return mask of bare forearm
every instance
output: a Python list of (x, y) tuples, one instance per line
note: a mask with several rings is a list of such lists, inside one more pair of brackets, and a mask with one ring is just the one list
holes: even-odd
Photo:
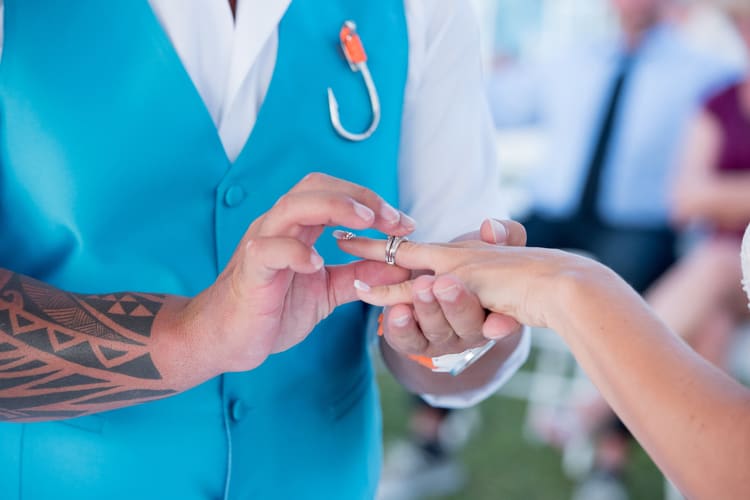
[(602, 276), (585, 276), (568, 288), (565, 314), (556, 315), (564, 319), (554, 326), (564, 337), (581, 364), (619, 415), (664, 471), (692, 498), (740, 498), (746, 496), (748, 486), (747, 471), (750, 466), (750, 397), (747, 390), (695, 354), (685, 343), (672, 334), (650, 311), (638, 296), (612, 275)]
[(100, 295), (86, 295), (64, 292), (46, 284), (12, 272), (0, 270), (0, 420), (18, 422), (69, 418), (137, 404), (171, 395), (199, 383), (210, 375), (195, 367), (186, 366), (193, 358), (187, 355), (188, 344), (174, 328), (176, 317), (180, 314), (186, 299), (145, 293), (115, 293)]
[(461, 393), (478, 389), (488, 384), (495, 376), (502, 366), (515, 351), (519, 344), (522, 334), (518, 333), (501, 340), (489, 351), (484, 356), (458, 376), (442, 373), (436, 373), (396, 352), (385, 341), (381, 341), (381, 350), (385, 361), (394, 377), (409, 390), (415, 394), (448, 395)]
[(696, 195), (686, 197), (684, 202), (676, 208), (682, 218), (708, 220), (718, 224), (734, 226), (746, 224), (750, 217), (750, 198), (747, 194), (750, 190), (750, 176), (745, 174), (735, 175), (725, 175), (718, 176), (714, 175), (701, 181), (699, 185), (692, 190)]

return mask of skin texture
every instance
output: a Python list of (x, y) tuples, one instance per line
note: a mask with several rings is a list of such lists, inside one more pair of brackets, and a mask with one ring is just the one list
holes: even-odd
[[(434, 288), (459, 281), (478, 297), (483, 306), (500, 315), (508, 315), (525, 324), (551, 328), (559, 333), (609, 403), (662, 469), (688, 497), (701, 499), (726, 498), (746, 498), (750, 480), (747, 475), (750, 460), (750, 392), (699, 356), (665, 326), (638, 295), (611, 271), (589, 259), (555, 250), (500, 247), (474, 242), (445, 245), (406, 244), (398, 251), (397, 264), (408, 269), (432, 269), (436, 275)], [(362, 300), (379, 305), (405, 302), (413, 293), (414, 281), (358, 291)], [(380, 242), (358, 238), (341, 245), (348, 251), (363, 258), (377, 258)], [(484, 332), (488, 338), (503, 337), (492, 325), (494, 314), (485, 321)]]
[[(362, 261), (342, 266), (326, 266), (313, 246), (327, 226), (340, 226), (357, 230), (373, 228), (384, 233), (405, 236), (413, 231), (416, 223), (366, 188), (321, 174), (310, 174), (297, 184), (268, 211), (251, 224), (227, 266), (212, 286), (193, 298), (146, 293), (124, 292), (95, 295), (70, 293), (6, 270), (0, 270), (0, 420), (22, 422), (68, 418), (132, 405), (184, 391), (222, 373), (253, 370), (265, 361), (269, 355), (287, 350), (302, 341), (338, 306), (359, 299), (351, 284), (357, 279), (379, 285), (407, 280), (412, 273), (380, 262)], [(408, 353), (399, 342), (384, 348), (396, 375), (404, 385), (433, 395), (445, 390), (445, 381), (405, 357)], [(512, 350), (513, 341), (505, 342), (507, 349), (497, 349), (480, 368), (457, 378), (454, 388), (464, 390), (478, 387), (496, 372)], [(435, 325), (443, 317), (460, 318), (471, 307), (452, 312), (435, 309), (421, 318)], [(423, 335), (422, 326), (413, 322), (404, 332)], [(465, 294), (461, 300), (479, 307), (476, 298)]]

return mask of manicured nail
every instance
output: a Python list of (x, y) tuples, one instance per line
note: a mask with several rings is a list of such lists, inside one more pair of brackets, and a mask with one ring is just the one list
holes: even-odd
[(318, 270), (322, 268), (324, 264), (324, 262), (323, 258), (319, 255), (315, 249), (313, 249), (313, 252), (311, 256), (310, 260), (316, 270)]
[(460, 288), (456, 285), (449, 286), (451, 287), (438, 290), (435, 290), (435, 295), (440, 299), (444, 301), (450, 302), (454, 302), (458, 297), (460, 293)]
[(355, 212), (359, 217), (367, 222), (371, 222), (374, 220), (375, 216), (374, 212), (370, 208), (356, 202), (354, 202), (354, 208)]
[(496, 244), (501, 244), (506, 242), (508, 235), (507, 230), (503, 224), (498, 221), (494, 219), (490, 219), (491, 226), (493, 230), (494, 235)]
[(371, 287), (366, 283), (362, 281), (358, 280), (354, 280), (354, 288), (358, 290), (363, 292), (368, 293), (371, 291)]
[(391, 224), (397, 224), (401, 219), (401, 213), (397, 210), (388, 204), (387, 203), (383, 203), (380, 214), (382, 218), (386, 221)]
[(415, 220), (413, 218), (402, 212), (401, 215), (401, 223), (403, 227), (410, 231), (414, 231), (416, 228), (417, 224)]
[(425, 290), (417, 291), (416, 294), (420, 301), (427, 303), (431, 303), (435, 301), (435, 298), (432, 292), (428, 289)]
[(334, 230), (336, 231), (333, 231), (332, 235), (335, 239), (344, 241), (348, 241), (353, 239), (356, 238), (356, 234), (353, 233), (348, 231), (338, 230)]
[(395, 326), (399, 327), (403, 327), (407, 325), (408, 324), (410, 320), (410, 316), (408, 315), (405, 315), (401, 316), (395, 317), (391, 319), (391, 323)]

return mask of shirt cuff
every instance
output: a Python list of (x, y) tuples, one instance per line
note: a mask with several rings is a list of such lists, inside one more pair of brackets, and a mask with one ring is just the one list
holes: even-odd
[(527, 360), (530, 352), (531, 342), (531, 335), (529, 327), (524, 326), (521, 339), (516, 349), (503, 364), (490, 382), (484, 386), (477, 389), (449, 395), (438, 395), (424, 394), (420, 395), (425, 402), (434, 407), (454, 409), (461, 409), (475, 406), (493, 395), (514, 375)]

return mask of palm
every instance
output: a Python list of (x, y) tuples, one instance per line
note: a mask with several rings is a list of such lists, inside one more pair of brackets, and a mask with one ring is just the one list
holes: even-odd
[(266, 300), (270, 306), (276, 304), (276, 310), (268, 319), (268, 333), (276, 338), (271, 352), (281, 352), (290, 348), (304, 340), (317, 324), (330, 314), (332, 310), (329, 299), (329, 284), (328, 273), (325, 268), (314, 274), (306, 275), (293, 273), (285, 270), (272, 284), (269, 288)]

